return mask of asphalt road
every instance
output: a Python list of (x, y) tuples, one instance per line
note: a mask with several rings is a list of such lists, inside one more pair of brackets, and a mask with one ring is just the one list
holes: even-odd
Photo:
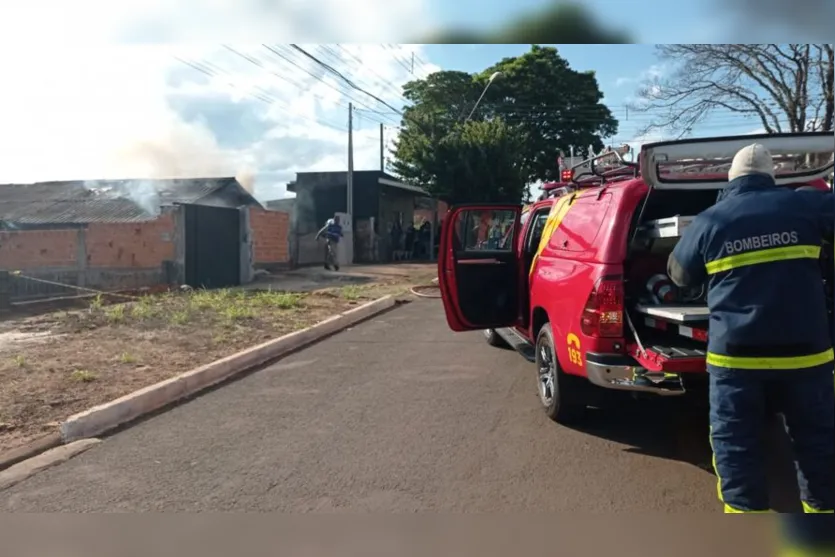
[[(414, 302), (342, 333), (271, 366), (121, 431), (82, 455), (0, 493), (0, 510), (37, 512), (206, 511), (383, 511), (559, 511), (586, 512), (661, 511), (669, 513), (720, 512), (710, 461), (705, 414), (676, 400), (649, 404), (630, 401), (592, 413), (584, 430), (569, 429), (550, 422), (539, 408), (533, 367), (514, 352), (488, 347), (480, 333), (455, 334), (448, 330), (438, 300)], [(774, 451), (775, 507), (795, 507), (791, 469), (784, 451)]]

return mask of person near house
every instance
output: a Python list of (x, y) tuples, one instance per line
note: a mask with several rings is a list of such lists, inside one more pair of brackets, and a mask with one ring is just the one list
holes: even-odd
[(720, 496), (726, 513), (760, 513), (769, 511), (764, 449), (760, 434), (770, 408), (782, 414), (793, 445), (802, 505), (805, 513), (832, 513), (835, 506), (833, 484), (835, 465), (835, 393), (833, 386), (833, 350), (819, 260), (822, 239), (832, 233), (835, 209), (832, 195), (825, 192), (798, 192), (775, 186), (773, 157), (763, 145), (755, 144), (742, 148), (734, 157), (729, 174), (729, 183), (720, 201), (694, 219), (669, 257), (666, 271), (678, 287), (695, 287), (707, 282), (707, 300), (710, 312), (707, 364), (709, 374), (710, 432)]
[(323, 228), (319, 230), (315, 238), (317, 240), (323, 236), (326, 242), (325, 247), (325, 254), (324, 267), (328, 270), (339, 270), (339, 266), (336, 257), (335, 251), (336, 247), (343, 235), (342, 227), (341, 227), (338, 216), (328, 220)]

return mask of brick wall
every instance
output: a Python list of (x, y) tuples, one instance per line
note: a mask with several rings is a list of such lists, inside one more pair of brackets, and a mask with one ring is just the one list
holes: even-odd
[(142, 223), (90, 223), (86, 230), (86, 247), (87, 265), (91, 267), (114, 268), (160, 268), (164, 261), (174, 260), (176, 251), (175, 240), (175, 224), (173, 214), (167, 212), (154, 221)]
[(265, 210), (250, 208), (250, 227), (252, 232), (253, 254), (254, 265), (259, 266), (285, 265), (290, 262), (289, 245), (290, 216), (287, 212)]
[(71, 285), (108, 290), (117, 290), (156, 286), (168, 283), (164, 262), (176, 260), (176, 235), (174, 214), (166, 213), (155, 221), (143, 223), (93, 223), (81, 228), (51, 230), (32, 230), (0, 232), (0, 270), (21, 271), (20, 276), (14, 276), (10, 284), (12, 298), (18, 300), (79, 294)]
[(73, 267), (77, 264), (78, 242), (78, 230), (44, 230), (42, 231), (22, 231), (0, 232), (0, 268), (10, 271), (51, 267)]

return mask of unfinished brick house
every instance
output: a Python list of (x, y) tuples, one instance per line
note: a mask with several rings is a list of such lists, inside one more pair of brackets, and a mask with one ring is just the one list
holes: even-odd
[(73, 294), (71, 285), (107, 290), (128, 290), (151, 286), (188, 284), (197, 287), (228, 287), (251, 281), (256, 267), (278, 268), (289, 261), (288, 244), (289, 214), (267, 210), (233, 178), (205, 179), (96, 181), (92, 182), (59, 182), (0, 185), (0, 270), (16, 273), (10, 283), (11, 299), (18, 300)]

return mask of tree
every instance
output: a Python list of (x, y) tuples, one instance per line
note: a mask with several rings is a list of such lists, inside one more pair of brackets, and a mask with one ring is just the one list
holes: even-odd
[[(471, 121), (456, 125), (443, 136), (429, 134), (417, 136), (417, 141), (409, 144), (410, 168), (401, 161), (394, 163), (400, 173), (409, 172), (423, 177), (421, 184), (435, 197), (451, 203), (470, 202), (502, 202), (519, 203), (524, 196), (527, 184), (520, 160), (525, 144), (524, 137), (517, 128), (508, 125), (497, 117), (488, 121)], [(427, 126), (433, 125), (427, 121)]]
[(644, 83), (639, 92), (640, 102), (631, 108), (641, 111), (658, 111), (662, 114), (643, 131), (665, 127), (683, 136), (715, 110), (726, 110), (737, 114), (755, 116), (766, 132), (833, 131), (833, 46), (824, 44), (670, 44), (657, 46), (661, 58), (677, 66), (670, 78), (657, 78)]
[(607, 106), (601, 103), (603, 98), (594, 71), (580, 72), (571, 69), (567, 61), (560, 57), (556, 48), (533, 45), (529, 52), (519, 57), (507, 58), (482, 72), (478, 78), (483, 84), (495, 72), (500, 72), (500, 76), (488, 90), (479, 112), (483, 117), (500, 116), (509, 122), (517, 124), (524, 132), (527, 139), (524, 166), (529, 181), (546, 180), (559, 180), (556, 159), (560, 152), (568, 152), (571, 147), (584, 150), (589, 144), (597, 151), (603, 147), (603, 139), (615, 135), (618, 129), (618, 123)]
[(427, 162), (436, 158), (432, 151), (443, 138), (447, 138), (471, 112), (493, 73), (501, 72), (490, 85), (472, 117), (474, 121), (500, 120), (502, 126), (491, 128), (514, 136), (523, 146), (515, 152), (519, 170), (527, 184), (542, 180), (558, 179), (557, 157), (561, 151), (568, 152), (571, 146), (578, 148), (592, 145), (596, 150), (603, 146), (602, 139), (616, 134), (617, 123), (608, 108), (601, 103), (602, 97), (594, 73), (573, 71), (555, 48), (533, 46), (530, 52), (518, 57), (507, 58), (477, 74), (453, 71), (440, 71), (422, 80), (410, 81), (404, 87), (404, 97), (412, 103), (404, 112), (400, 136), (393, 150), (395, 171), (405, 180), (418, 185), (434, 184), (436, 175)]

